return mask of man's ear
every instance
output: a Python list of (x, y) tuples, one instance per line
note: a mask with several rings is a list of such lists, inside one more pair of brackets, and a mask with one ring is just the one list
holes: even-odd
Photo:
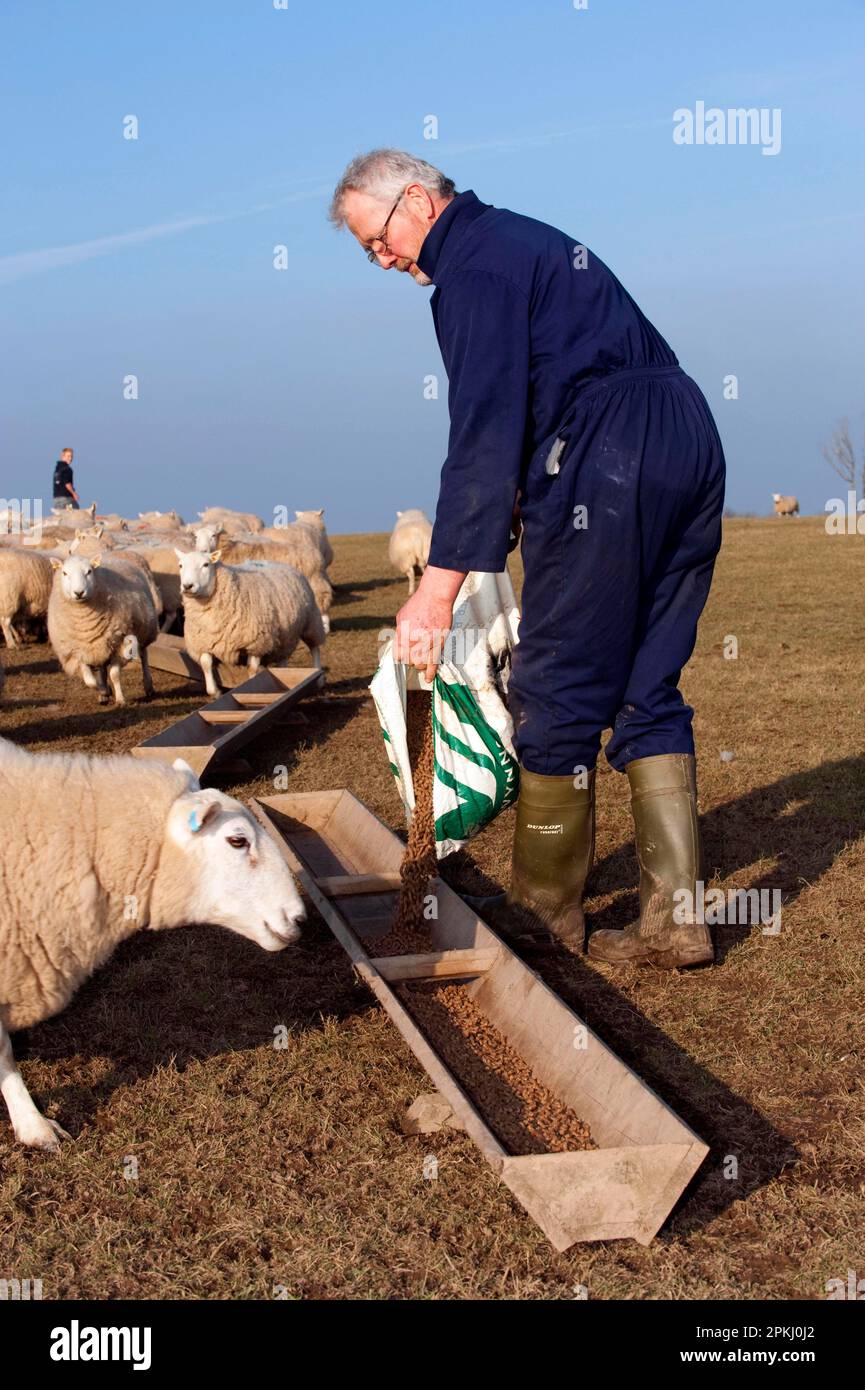
[(55, 556), (50, 556), (50, 561), (51, 565), (54, 570), (58, 570), (62, 569), (63, 561)]

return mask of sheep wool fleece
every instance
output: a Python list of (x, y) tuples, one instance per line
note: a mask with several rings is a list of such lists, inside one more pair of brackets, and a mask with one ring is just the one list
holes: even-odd
[(32, 755), (0, 739), (0, 1020), (10, 1030), (29, 1026), (63, 1009), (79, 986), (110, 956), (118, 944), (145, 924), (155, 928), (172, 920), (173, 896), (182, 903), (189, 864), (165, 845), (166, 824), (173, 801), (189, 788), (185, 774), (161, 764), (124, 757), (91, 758), (85, 755)]
[(416, 264), (433, 280), (432, 313), (449, 381), (450, 434), (428, 564), (460, 571), (505, 569), (514, 498), (520, 489), (524, 575), (520, 629), (509, 689), (515, 748), (524, 767), (537, 774), (563, 775), (595, 767), (603, 729), (613, 728), (605, 756), (621, 772), (631, 760), (661, 754), (693, 754), (692, 713), (677, 688), (682, 668), (692, 653), (720, 542), (725, 476), (723, 449), (707, 403), (665, 342), (608, 268), (581, 243), (548, 225), (481, 202), (471, 190), (452, 199), (428, 232)]

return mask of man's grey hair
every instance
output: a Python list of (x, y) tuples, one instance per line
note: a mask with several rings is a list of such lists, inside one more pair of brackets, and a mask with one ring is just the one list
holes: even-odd
[(363, 193), (386, 202), (394, 202), (405, 187), (412, 183), (419, 183), (431, 193), (441, 198), (450, 199), (456, 192), (454, 181), (426, 161), (404, 151), (390, 148), (380, 148), (355, 157), (347, 167), (334, 192), (328, 215), (335, 228), (343, 227), (346, 221), (343, 205), (344, 195), (351, 190)]

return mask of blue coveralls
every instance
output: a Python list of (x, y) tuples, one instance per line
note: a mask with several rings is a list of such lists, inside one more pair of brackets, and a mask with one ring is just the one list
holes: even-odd
[(449, 382), (450, 433), (428, 563), (457, 571), (505, 569), (514, 499), (520, 488), (525, 576), (519, 637), (509, 688), (516, 752), (527, 770), (551, 776), (595, 767), (603, 730), (613, 728), (605, 756), (619, 770), (640, 756), (694, 752), (691, 711), (677, 689), (681, 671), (693, 649), (720, 542), (725, 473), (723, 450), (707, 402), (668, 346), (607, 267), (576, 240), (539, 221), (486, 205), (468, 190), (448, 203), (426, 237), (416, 264), (435, 282), (431, 311)]

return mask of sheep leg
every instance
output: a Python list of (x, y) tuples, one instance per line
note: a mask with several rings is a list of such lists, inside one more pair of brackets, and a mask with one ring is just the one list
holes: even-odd
[(198, 660), (205, 677), (205, 681), (206, 693), (211, 696), (218, 696), (219, 690), (213, 672), (213, 657), (211, 653), (207, 652), (202, 652), (199, 656)]
[(159, 630), (163, 633), (169, 632), (174, 623), (177, 613), (173, 611), (165, 611), (163, 615), (163, 619)]
[(108, 678), (117, 705), (124, 705), (125, 701), (120, 680), (120, 676), (121, 666), (119, 661), (115, 660), (108, 666)]
[(407, 573), (409, 588), (409, 596), (413, 595), (415, 591), (415, 571), (413, 565)]
[(10, 619), (3, 618), (2, 623), (2, 631), (8, 647), (16, 648), (20, 645), (13, 625)]
[(7, 1107), (16, 1141), (29, 1146), (54, 1151), (59, 1150), (59, 1139), (71, 1137), (59, 1124), (41, 1114), (32, 1099), (21, 1076), (14, 1059), (10, 1038), (4, 1026), (0, 1022), (0, 1091)]
[(145, 700), (149, 700), (153, 698), (154, 694), (154, 687), (146, 647), (140, 647), (140, 659), (144, 688), (144, 696)]
[(248, 659), (248, 669), (251, 675), (257, 674), (261, 667), (261, 660), (260, 656), (254, 655), (250, 655)]

